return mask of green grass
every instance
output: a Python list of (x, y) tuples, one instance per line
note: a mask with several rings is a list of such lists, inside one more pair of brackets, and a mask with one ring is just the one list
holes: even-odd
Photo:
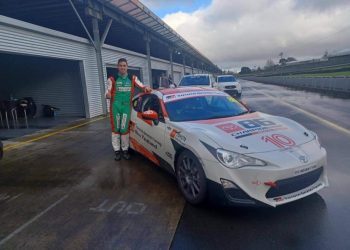
[(312, 73), (298, 74), (292, 76), (299, 77), (297, 76), (306, 77), (334, 77), (345, 76), (350, 77), (350, 71), (344, 71), (340, 72), (336, 72), (322, 73)]

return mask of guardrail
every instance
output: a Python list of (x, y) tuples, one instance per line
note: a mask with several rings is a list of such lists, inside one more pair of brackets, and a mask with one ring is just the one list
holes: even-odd
[(326, 91), (345, 92), (350, 93), (350, 77), (308, 77), (286, 76), (277, 76), (261, 77), (252, 76), (248, 77), (239, 77), (242, 79), (269, 84), (273, 84), (285, 86), (302, 88), (322, 90)]

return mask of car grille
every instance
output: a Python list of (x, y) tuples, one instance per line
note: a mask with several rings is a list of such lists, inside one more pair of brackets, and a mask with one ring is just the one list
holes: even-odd
[(266, 194), (266, 198), (272, 198), (281, 196), (295, 192), (303, 189), (315, 183), (320, 177), (323, 171), (323, 167), (322, 167), (308, 173), (298, 176), (286, 179), (280, 180), (276, 182), (276, 188), (271, 187)]
[(232, 96), (234, 96), (238, 94), (238, 91), (236, 90), (224, 90), (224, 92)]
[(224, 89), (234, 89), (237, 87), (234, 85), (229, 85), (224, 87), (226, 88)]

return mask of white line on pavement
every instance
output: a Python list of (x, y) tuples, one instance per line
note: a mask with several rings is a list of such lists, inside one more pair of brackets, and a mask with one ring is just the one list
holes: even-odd
[(295, 109), (304, 114), (314, 119), (319, 121), (324, 124), (330, 127), (346, 134), (349, 136), (350, 136), (350, 130), (347, 129), (334, 123), (320, 117), (308, 111), (302, 109), (288, 102), (281, 100), (278, 98), (272, 95), (268, 94), (263, 91), (256, 89), (257, 88), (252, 87), (255, 91), (259, 92), (266, 96), (271, 98), (285, 105)]
[(57, 201), (51, 205), (43, 211), (31, 219), (20, 227), (18, 228), (10, 234), (5, 238), (0, 241), (0, 246), (2, 246), (4, 244), (13, 237), (17, 234), (23, 230), (28, 226), (37, 220), (42, 216), (45, 214), (60, 203), (67, 198), (68, 198), (68, 195), (65, 195)]
[(19, 194), (15, 196), (14, 196), (5, 202), (7, 202), (8, 203), (14, 200), (23, 195), (23, 193), (21, 193)]

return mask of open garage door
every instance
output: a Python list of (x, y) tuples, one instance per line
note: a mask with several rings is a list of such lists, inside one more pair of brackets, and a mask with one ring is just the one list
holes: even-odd
[(58, 108), (54, 111), (56, 116), (82, 117), (86, 116), (85, 112), (83, 88), (81, 78), (79, 61), (75, 61), (28, 56), (9, 54), (4, 54), (0, 53), (0, 65), (1, 69), (0, 80), (0, 100), (20, 99), (24, 97), (30, 97), (36, 103), (37, 111), (34, 117), (39, 117), (43, 116), (43, 105), (48, 105)]
[(167, 71), (164, 70), (152, 69), (152, 85), (154, 89), (158, 89), (160, 86), (161, 77), (167, 77)]

